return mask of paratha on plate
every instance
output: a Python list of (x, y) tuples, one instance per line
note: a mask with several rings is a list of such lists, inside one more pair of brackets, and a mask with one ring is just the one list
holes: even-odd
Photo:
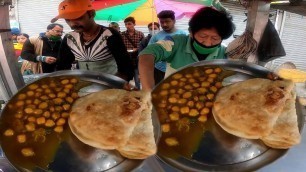
[(78, 99), (73, 105), (69, 120), (69, 125), (74, 135), (84, 143), (102, 149), (116, 149), (125, 145), (126, 145), (129, 138), (137, 124), (142, 112), (148, 108), (147, 104), (151, 102), (150, 93), (142, 91), (131, 91), (131, 92), (119, 89), (108, 89), (88, 95)]
[(274, 148), (283, 149), (287, 149), (295, 145), (300, 143), (301, 138), (298, 127), (297, 117), (295, 104), (296, 100), (296, 94), (293, 90), (289, 99), (287, 99), (285, 106), (282, 111), (275, 124), (272, 131), (271, 131), (270, 135), (267, 136), (260, 139), (268, 146)]
[(285, 80), (283, 81), (278, 80), (274, 81), (266, 79), (256, 78), (232, 84), (221, 89), (217, 95), (213, 108), (213, 115), (217, 123), (226, 131), (232, 134), (243, 138), (254, 139), (258, 139), (269, 135), (284, 106), (286, 101), (289, 97), (294, 86), (293, 82)]

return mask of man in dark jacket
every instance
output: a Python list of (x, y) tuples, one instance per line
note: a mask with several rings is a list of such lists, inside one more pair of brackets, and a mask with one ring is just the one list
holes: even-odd
[(148, 44), (152, 36), (153, 35), (159, 32), (160, 31), (160, 27), (159, 23), (155, 22), (152, 22), (148, 24), (148, 27), (149, 33), (140, 43), (139, 48), (139, 52), (141, 52)]
[[(54, 23), (47, 26), (47, 31), (44, 33), (39, 34), (39, 36), (31, 37), (24, 43), (21, 54), (21, 57), (25, 60), (36, 63), (41, 62), (42, 66), (42, 71), (43, 73), (47, 73), (54, 72), (55, 70), (56, 63), (58, 56), (59, 49), (61, 44), (61, 37), (63, 33), (63, 26), (59, 24)], [(40, 73), (42, 72), (37, 72)]]
[(79, 69), (84, 70), (97, 71), (110, 74), (114, 74), (128, 81), (132, 79), (134, 74), (133, 67), (128, 55), (127, 50), (121, 38), (120, 33), (111, 28), (109, 28), (99, 25), (94, 21), (95, 13), (90, 0), (64, 0), (59, 5), (59, 15), (50, 21), (53, 22), (60, 18), (65, 19), (66, 23), (75, 31), (66, 34), (62, 42), (59, 54), (59, 60), (57, 64), (57, 70), (70, 70), (73, 62), (77, 61), (78, 63)]

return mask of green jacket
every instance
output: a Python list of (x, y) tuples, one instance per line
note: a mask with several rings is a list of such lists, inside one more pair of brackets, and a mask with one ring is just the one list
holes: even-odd
[[(149, 45), (142, 51), (141, 50), (140, 55), (147, 54), (152, 54), (155, 58), (155, 63), (159, 61), (165, 61), (168, 63), (167, 68), (167, 72), (169, 66), (175, 70), (185, 66), (199, 61), (196, 55), (191, 46), (191, 39), (189, 35), (173, 35), (175, 36), (166, 37), (165, 40), (159, 41), (157, 43)], [(225, 47), (221, 45), (216, 51), (208, 55), (209, 56), (205, 59), (208, 60), (221, 59), (225, 59), (226, 57), (225, 53), (226, 47)]]

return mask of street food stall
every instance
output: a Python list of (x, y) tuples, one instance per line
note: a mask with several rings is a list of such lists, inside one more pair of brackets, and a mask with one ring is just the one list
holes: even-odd
[[(13, 59), (13, 45), (10, 36), (9, 15), (9, 6), (12, 0), (0, 0), (0, 14), (5, 19), (0, 21), (0, 78), (1, 76), (0, 93), (6, 104), (1, 111), (0, 126), (0, 141), (3, 152), (0, 161), (0, 169), (6, 171), (168, 171), (301, 171), (305, 166), (302, 160), (306, 158), (304, 151), (306, 140), (303, 130), (305, 118), (305, 108), (297, 102), (293, 83), (284, 81), (263, 66), (256, 51), (252, 51), (245, 61), (227, 60), (202, 61), (187, 66), (171, 75), (155, 87), (152, 93), (125, 91), (126, 83), (116, 76), (94, 72), (74, 70), (70, 71), (60, 71), (42, 76), (26, 85)], [(271, 1), (247, 1), (248, 13), (247, 28), (256, 42), (260, 42), (268, 21)], [(118, 113), (122, 105), (130, 117)], [(268, 113), (268, 117), (261, 116), (261, 112)], [(269, 97), (269, 102), (264, 101), (262, 97)], [(267, 92), (268, 96), (260, 96)], [(139, 112), (135, 108), (143, 108)]]

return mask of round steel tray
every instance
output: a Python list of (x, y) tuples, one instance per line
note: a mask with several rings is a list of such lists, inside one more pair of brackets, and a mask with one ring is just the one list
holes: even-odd
[[(144, 160), (133, 160), (122, 157), (117, 151), (113, 150), (103, 150), (94, 148), (83, 143), (76, 138), (71, 132), (69, 127), (67, 127), (69, 133), (68, 137), (62, 140), (55, 154), (53, 161), (49, 163), (49, 168), (45, 169), (38, 167), (34, 169), (27, 169), (23, 167), (16, 164), (8, 159), (17, 170), (22, 171), (45, 171), (64, 172), (87, 171), (107, 171), (111, 172), (124, 171), (131, 171), (136, 168), (137, 169), (141, 164)], [(43, 78), (49, 77), (53, 77), (74, 76), (78, 78), (83, 81), (88, 81), (92, 84), (79, 90), (79, 95), (84, 95), (106, 89), (114, 88), (119, 89), (123, 89), (125, 81), (117, 77), (112, 75), (95, 72), (76, 70), (72, 71), (60, 71), (49, 74), (42, 77), (30, 83), (34, 83), (38, 81)], [(152, 117), (155, 135), (155, 139), (157, 142), (160, 135), (160, 127), (159, 123), (158, 118), (155, 111), (153, 109)], [(5, 107), (1, 115), (11, 115), (9, 114), (5, 114)], [(2, 147), (4, 153), (6, 153), (6, 148)]]
[[(252, 140), (240, 138), (232, 135), (223, 130), (214, 120), (212, 117), (210, 119), (214, 126), (212, 130), (209, 130), (204, 133), (198, 150), (193, 155), (193, 159), (188, 159), (182, 156), (175, 159), (167, 157), (158, 152), (157, 157), (167, 164), (183, 171), (233, 171), (237, 172), (242, 171), (253, 171), (262, 167), (276, 160), (285, 154), (288, 150), (274, 149), (270, 148), (264, 145), (262, 141), (258, 140)], [(227, 85), (233, 83), (253, 78), (267, 78), (271, 72), (267, 69), (261, 66), (239, 61), (217, 60), (211, 61), (203, 61), (192, 64), (179, 70), (179, 71), (189, 67), (204, 66), (210, 67), (218, 66), (226, 70), (235, 71), (234, 75), (228, 77), (223, 80), (223, 85)], [(296, 106), (298, 118), (298, 126), (301, 133), (303, 128), (305, 111), (297, 100)]]

